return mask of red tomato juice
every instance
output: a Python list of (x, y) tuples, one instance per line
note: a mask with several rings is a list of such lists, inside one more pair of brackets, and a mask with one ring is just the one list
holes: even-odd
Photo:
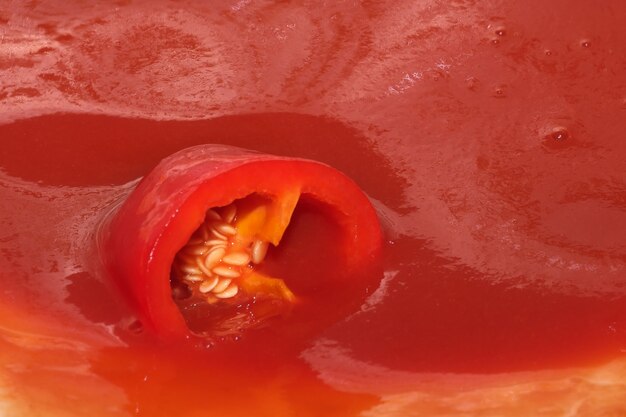
[[(0, 415), (166, 416), (171, 415), (266, 416), (431, 416), (614, 415), (626, 414), (626, 154), (626, 33), (619, 17), (626, 13), (623, 2), (456, 1), (338, 2), (322, 6), (240, 0), (218, 5), (195, 2), (0, 2)], [(161, 159), (181, 149), (204, 143), (217, 143), (324, 162), (346, 173), (371, 197), (384, 227), (383, 274), (368, 285), (348, 290), (334, 281), (333, 224), (312, 206), (298, 207), (282, 244), (268, 255), (268, 262), (310, 300), (305, 309), (267, 327), (193, 345), (162, 344), (149, 335), (101, 265), (97, 236), (111, 212)]]

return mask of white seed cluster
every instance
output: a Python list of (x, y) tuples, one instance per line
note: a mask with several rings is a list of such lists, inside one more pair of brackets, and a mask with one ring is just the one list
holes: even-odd
[(207, 211), (206, 218), (204, 222), (187, 244), (178, 253), (173, 268), (174, 278), (182, 281), (188, 285), (192, 290), (206, 297), (209, 302), (219, 299), (227, 299), (236, 296), (239, 291), (238, 279), (255, 264), (262, 262), (268, 250), (268, 241), (256, 240), (245, 242), (239, 238), (235, 224), (237, 217), (237, 208), (233, 203), (221, 210), (221, 215), (216, 211), (211, 209)]

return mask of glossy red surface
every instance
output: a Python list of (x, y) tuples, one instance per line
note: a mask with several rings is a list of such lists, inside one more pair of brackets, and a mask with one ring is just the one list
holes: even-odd
[[(26, 415), (25, 407), (52, 415), (171, 415), (199, 415), (208, 408), (217, 415), (379, 415), (514, 416), (544, 410), (545, 416), (625, 414), (626, 340), (626, 87), (626, 33), (619, 17), (626, 13), (623, 2), (455, 1), (337, 2), (323, 6), (243, 1), (218, 6), (195, 2), (121, 2), (67, 6), (67, 2), (13, 3), (0, 8), (0, 199), (0, 306), (0, 396)], [(330, 164), (352, 177), (375, 201), (386, 229), (385, 276), (362, 303), (320, 327), (317, 333), (284, 338), (270, 331), (196, 350), (159, 347), (138, 331), (133, 317), (95, 261), (94, 232), (113, 204), (162, 158), (183, 147), (206, 142), (224, 143), (276, 154), (311, 158)]]

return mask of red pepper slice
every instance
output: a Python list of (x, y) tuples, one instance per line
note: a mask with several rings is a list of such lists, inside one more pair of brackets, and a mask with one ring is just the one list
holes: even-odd
[[(215, 220), (220, 231), (212, 230), (221, 238), (227, 238), (233, 227), (237, 230), (237, 241), (252, 246), (256, 241), (277, 246), (300, 197), (320, 202), (329, 209), (337, 225), (337, 240), (346, 269), (354, 276), (372, 267), (379, 256), (382, 238), (379, 223), (374, 209), (366, 196), (351, 179), (327, 165), (309, 160), (269, 155), (222, 145), (202, 145), (183, 150), (164, 159), (145, 177), (112, 216), (106, 229), (103, 256), (112, 276), (127, 295), (145, 327), (165, 339), (188, 338), (191, 334), (187, 323), (173, 297), (171, 284), (173, 267), (184, 251), (192, 250), (194, 236), (203, 241), (211, 237), (198, 235), (206, 233), (216, 212), (223, 215), (215, 218), (233, 221), (232, 204), (238, 207), (237, 221), (226, 227), (221, 220)], [(234, 269), (246, 275), (240, 285), (248, 292), (261, 291), (290, 300), (291, 292), (278, 280), (256, 274), (252, 265)], [(229, 281), (223, 275), (240, 273), (220, 270), (222, 281), (217, 296), (231, 296), (237, 289), (227, 285)], [(249, 259), (236, 253), (226, 260), (239, 264)], [(209, 263), (206, 247), (197, 251)], [(207, 246), (214, 251), (221, 245)]]

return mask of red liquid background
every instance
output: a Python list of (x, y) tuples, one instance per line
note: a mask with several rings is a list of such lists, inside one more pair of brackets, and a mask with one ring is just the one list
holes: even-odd
[[(68, 18), (67, 5), (43, 9), (27, 7), (2, 16), (13, 54), (3, 53), (3, 114), (7, 121), (59, 110), (116, 114), (112, 116), (56, 115), (35, 117), (0, 126), (4, 195), (2, 234), (2, 281), (8, 342), (3, 362), (28, 371), (8, 371), (25, 398), (42, 399), (35, 387), (53, 393), (51, 403), (61, 408), (55, 381), (71, 386), (69, 372), (44, 370), (52, 364), (90, 364), (80, 377), (95, 384), (75, 388), (102, 398), (111, 386), (123, 389), (119, 413), (136, 411), (151, 416), (177, 409), (193, 413), (201, 396), (218, 415), (280, 412), (354, 414), (376, 404), (380, 397), (365, 389), (345, 392), (319, 378), (311, 356), (332, 356), (333, 349), (302, 351), (266, 338), (267, 350), (242, 340), (229, 352), (217, 346), (211, 353), (173, 353), (145, 346), (141, 335), (132, 335), (132, 321), (90, 261), (89, 232), (109, 203), (123, 193), (120, 185), (139, 177), (164, 156), (183, 147), (209, 141), (322, 160), (348, 173), (380, 204), (388, 229), (386, 296), (374, 308), (329, 327), (309, 345), (339, 347), (353, 359), (390, 370), (383, 384), (394, 385), (393, 371), (505, 374), (509, 372), (598, 365), (620, 358), (626, 346), (625, 260), (626, 200), (624, 126), (624, 33), (615, 19), (625, 7), (618, 3), (582, 7), (563, 2), (549, 5), (398, 3), (384, 7), (344, 5), (318, 11), (284, 6), (255, 6), (244, 2), (224, 10), (160, 5), (150, 18), (144, 4), (119, 5), (113, 15), (105, 18), (106, 7), (75, 11), (77, 22)], [(52, 334), (65, 343), (81, 341), (85, 346), (78, 360), (54, 343), (48, 345), (34, 337)], [(25, 338), (49, 347), (38, 354), (23, 348)], [(210, 119), (166, 121), (128, 119), (124, 117)], [(67, 409), (78, 410), (83, 401), (68, 400)], [(107, 325), (125, 344), (105, 332)], [(245, 42), (225, 42), (229, 34)]]

